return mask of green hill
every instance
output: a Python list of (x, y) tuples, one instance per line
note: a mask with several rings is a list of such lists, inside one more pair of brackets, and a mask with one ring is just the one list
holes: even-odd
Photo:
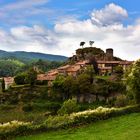
[(6, 58), (7, 60), (7, 58), (12, 59), (16, 59), (21, 61), (24, 62), (32, 61), (40, 59), (44, 60), (53, 61), (63, 61), (67, 60), (67, 57), (59, 55), (46, 54), (42, 53), (30, 52), (21, 51), (9, 52), (1, 50), (0, 51), (0, 58), (2, 59)]

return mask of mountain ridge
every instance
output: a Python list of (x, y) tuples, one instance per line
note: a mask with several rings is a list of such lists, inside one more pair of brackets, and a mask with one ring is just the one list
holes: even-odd
[(16, 58), (22, 60), (22, 59), (25, 60), (29, 60), (27, 59), (31, 60), (35, 60), (40, 59), (51, 61), (63, 61), (67, 60), (68, 57), (60, 55), (49, 54), (36, 52), (32, 52), (20, 51), (13, 51), (9, 52), (11, 51), (0, 50), (0, 56), (1, 60), (3, 58)]

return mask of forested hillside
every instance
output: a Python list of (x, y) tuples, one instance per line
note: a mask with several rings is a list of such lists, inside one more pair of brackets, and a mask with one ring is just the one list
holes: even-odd
[(41, 53), (27, 52), (20, 51), (14, 52), (8, 52), (0, 50), (0, 77), (10, 76), (14, 76), (20, 72), (21, 72), (25, 71), (31, 67), (35, 66), (41, 71), (45, 72), (51, 69), (55, 68), (59, 66), (65, 61), (67, 60), (67, 57), (58, 55), (45, 54)]

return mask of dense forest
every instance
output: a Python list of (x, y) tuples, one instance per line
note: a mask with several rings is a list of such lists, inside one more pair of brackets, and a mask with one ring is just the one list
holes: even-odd
[(57, 68), (58, 67), (64, 63), (62, 60), (62, 62), (60, 61), (61, 62), (55, 61), (49, 61), (40, 59), (35, 61), (36, 60), (32, 61), (24, 62), (20, 61), (17, 59), (1, 59), (0, 62), (0, 77), (13, 76), (17, 75), (17, 74), (25, 71), (29, 69), (30, 68), (35, 66), (40, 72), (46, 72), (51, 69)]

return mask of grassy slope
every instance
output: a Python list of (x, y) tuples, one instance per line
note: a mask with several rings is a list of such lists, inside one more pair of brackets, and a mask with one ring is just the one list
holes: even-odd
[(102, 121), (85, 126), (81, 128), (77, 128), (73, 129), (58, 131), (56, 132), (44, 133), (36, 135), (20, 137), (16, 138), (16, 140), (139, 140), (140, 138), (140, 113), (138, 114), (132, 114), (115, 118), (110, 119), (108, 120)]

